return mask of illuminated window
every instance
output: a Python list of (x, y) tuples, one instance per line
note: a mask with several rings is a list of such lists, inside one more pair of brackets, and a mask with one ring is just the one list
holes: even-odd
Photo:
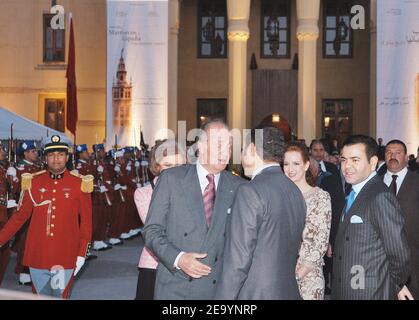
[(291, 5), (289, 0), (261, 0), (261, 58), (290, 58), (290, 21)]
[(44, 124), (48, 127), (65, 133), (65, 99), (45, 99), (45, 111)]
[(227, 58), (227, 17), (226, 0), (200, 0), (198, 8), (199, 12), (198, 17), (199, 17), (198, 26), (198, 58)]

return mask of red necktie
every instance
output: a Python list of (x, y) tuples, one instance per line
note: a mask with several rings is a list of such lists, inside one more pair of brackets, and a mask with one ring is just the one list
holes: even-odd
[(213, 174), (208, 174), (207, 177), (209, 183), (206, 187), (203, 194), (203, 202), (204, 206), (205, 216), (207, 222), (207, 226), (210, 227), (211, 223), (211, 219), (214, 205), (215, 195), (215, 182), (214, 178), (215, 178)]

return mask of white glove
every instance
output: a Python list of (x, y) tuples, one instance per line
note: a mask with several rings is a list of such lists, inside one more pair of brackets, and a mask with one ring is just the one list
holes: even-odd
[(140, 166), (140, 162), (139, 161), (135, 161), (135, 168), (139, 168)]
[(127, 172), (128, 171), (131, 171), (132, 169), (132, 167), (130, 165), (126, 167)]
[(121, 189), (123, 190), (127, 190), (127, 186), (122, 186)]
[(76, 169), (72, 170), (73, 172), (79, 174), (79, 170), (76, 170), (81, 168), (78, 168)]
[(97, 168), (97, 172), (102, 173), (103, 173), (104, 169), (103, 166), (99, 165)]
[(116, 172), (120, 172), (121, 170), (120, 166), (118, 165), (117, 164), (114, 168), (115, 173)]
[(141, 165), (144, 166), (148, 166), (148, 161), (143, 160), (142, 162), (141, 160)]
[(104, 186), (100, 186), (100, 192), (103, 193), (109, 190)]
[(141, 188), (142, 187), (140, 183), (137, 183), (137, 188)]
[(7, 207), (8, 209), (17, 207), (18, 206), (16, 202), (16, 200), (8, 200)]
[(15, 168), (13, 167), (9, 167), (7, 170), (6, 174), (7, 176), (11, 176), (15, 178), (17, 174), (17, 172)]
[(119, 184), (117, 184), (114, 186), (114, 190), (117, 191), (120, 189), (121, 189), (121, 185)]
[(74, 275), (75, 277), (83, 266), (85, 262), (85, 258), (80, 256), (77, 257), (75, 272), (74, 270)]

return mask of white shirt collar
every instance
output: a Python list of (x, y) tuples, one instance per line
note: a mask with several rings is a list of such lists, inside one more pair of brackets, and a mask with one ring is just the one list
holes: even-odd
[(355, 194), (355, 198), (356, 198), (362, 189), (368, 182), (369, 181), (377, 175), (377, 173), (378, 172), (374, 171), (369, 175), (369, 177), (360, 183), (352, 186), (353, 191), (354, 189)]
[(327, 172), (326, 165), (325, 167), (325, 163), (322, 159), (319, 163), (321, 168), (323, 172)]
[[(209, 183), (207, 176), (209, 173), (200, 163), (198, 158), (198, 160), (196, 163), (196, 167), (200, 185), (201, 189), (201, 193), (204, 193), (204, 191), (206, 187)], [(216, 173), (214, 180), (215, 184), (215, 188), (217, 191), (218, 184), (220, 177), (220, 173), (219, 173), (217, 175)]]
[(398, 192), (408, 172), (408, 171), (407, 167), (404, 168), (397, 173), (393, 173), (388, 170), (386, 172), (384, 176), (384, 183), (389, 187), (392, 181), (392, 175), (397, 175), (398, 177), (396, 181), (397, 187), (397, 192)]
[(84, 164), (87, 163), (85, 160), (81, 159), (79, 159), (79, 162), (84, 163)]
[(23, 163), (24, 162), (29, 165), (33, 165), (33, 163), (25, 159), (23, 159)]
[(281, 165), (274, 163), (276, 164), (272, 164), (272, 163), (270, 164), (265, 164), (261, 166), (254, 171), (251, 179), (253, 180), (253, 179), (265, 169), (270, 167), (274, 167), (279, 166)]

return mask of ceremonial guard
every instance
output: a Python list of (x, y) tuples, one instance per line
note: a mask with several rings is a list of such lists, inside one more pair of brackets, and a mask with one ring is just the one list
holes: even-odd
[(68, 297), (73, 278), (80, 270), (84, 264), (86, 255), (89, 249), (92, 232), (92, 210), (90, 194), (93, 190), (93, 176), (83, 176), (75, 172), (70, 172), (66, 169), (69, 147), (58, 134), (48, 138), (44, 147), (47, 169), (33, 174), (25, 173), (22, 177), (21, 187), (22, 191), (17, 212), (12, 216), (0, 232), (0, 245), (4, 246), (7, 242), (22, 226), (30, 217), (31, 219), (27, 235), (23, 264), (29, 267), (34, 293), (64, 298)]
[[(10, 187), (12, 182), (12, 188), (16, 188), (17, 184), (16, 171), (14, 168), (8, 168), (7, 157), (7, 150), (0, 141), (0, 232), (8, 220), (8, 211), (9, 207), (12, 211), (14, 206), (16, 206), (16, 202), (13, 200), (9, 200)], [(7, 241), (0, 249), (0, 285), (2, 281), (7, 268), (8, 263), (10, 258), (10, 249)]]
[(94, 191), (92, 195), (93, 215), (96, 211), (98, 213), (96, 220), (93, 226), (93, 249), (98, 251), (110, 249), (113, 247), (106, 243), (107, 228), (112, 214), (113, 191), (112, 180), (113, 180), (111, 172), (105, 162), (105, 156), (106, 154), (104, 144), (93, 144), (94, 158), (93, 164), (95, 169), (94, 177), (95, 175)]
[[(25, 141), (19, 146), (18, 153), (21, 155), (22, 159), (17, 166), (17, 177), (20, 182), (22, 179), (22, 175), (26, 173), (31, 173), (39, 172), (42, 168), (38, 161), (38, 153), (37, 146), (35, 141)], [(15, 273), (19, 275), (19, 284), (24, 285), (31, 285), (31, 280), (28, 267), (23, 265), (24, 250), (26, 241), (27, 231), (30, 221), (29, 219), (16, 234), (15, 239), (13, 243), (12, 250), (17, 253), (17, 259), (15, 269)], [(17, 192), (18, 196), (21, 192), (20, 185), (18, 185)]]

